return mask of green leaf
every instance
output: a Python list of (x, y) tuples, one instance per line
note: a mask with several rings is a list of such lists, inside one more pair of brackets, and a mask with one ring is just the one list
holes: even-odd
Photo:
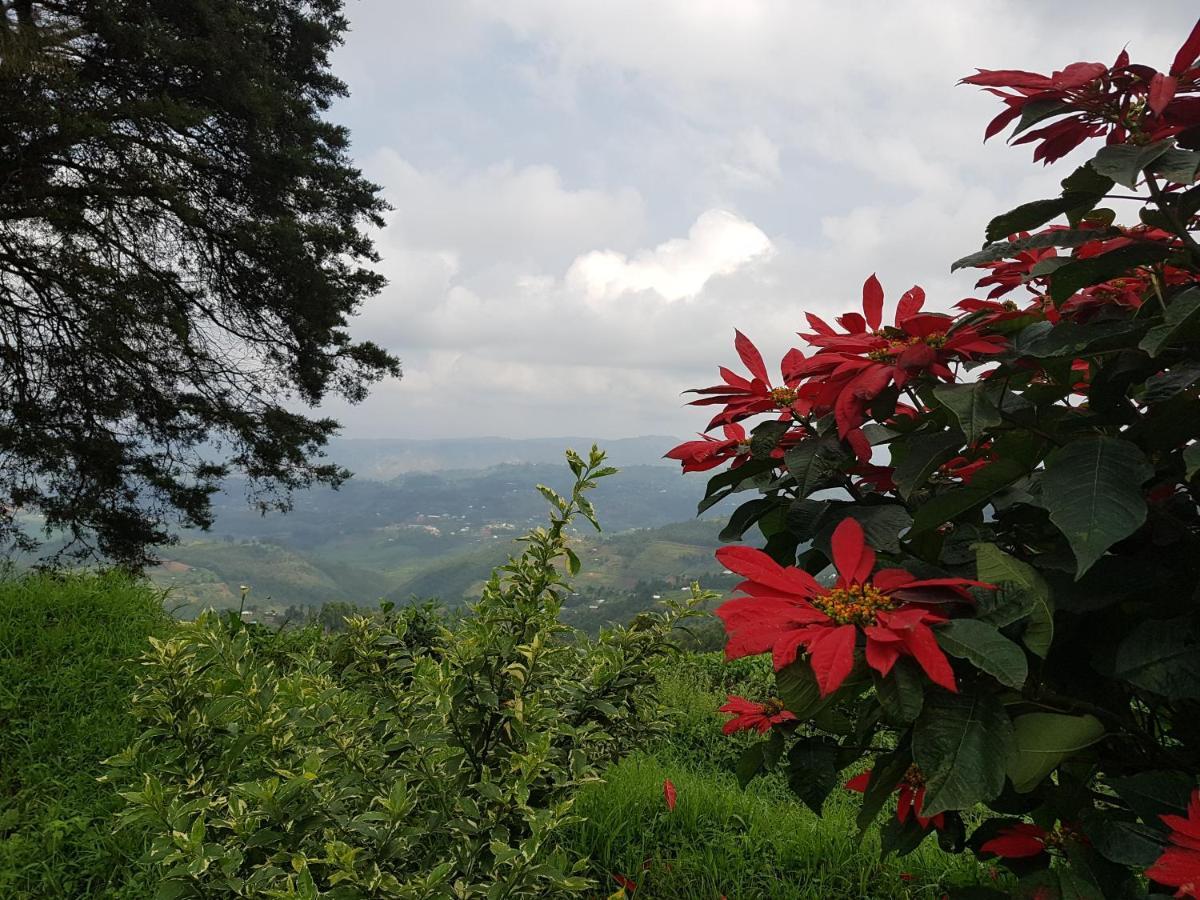
[(1033, 712), (1013, 719), (1014, 749), (1008, 760), (1007, 773), (1017, 791), (1023, 793), (1031, 791), (1052, 771), (1072, 755), (1100, 740), (1106, 732), (1102, 723), (1092, 715), (1077, 716), (1044, 712)]
[(1034, 125), (1048, 118), (1071, 111), (1070, 105), (1059, 99), (1042, 99), (1025, 103), (1022, 108), (1022, 114), (1010, 137), (1014, 137)]
[(1200, 168), (1200, 153), (1176, 148), (1170, 148), (1157, 158), (1151, 167), (1154, 173), (1175, 184), (1190, 185), (1196, 181), (1197, 173)]
[(737, 508), (731, 516), (728, 523), (719, 534), (719, 540), (728, 542), (741, 540), (746, 530), (776, 506), (778, 501), (772, 497), (764, 497), (748, 501)]
[(824, 802), (833, 789), (838, 785), (840, 768), (838, 764), (839, 746), (827, 737), (800, 738), (789, 750), (787, 772), (789, 787), (815, 814), (821, 815)]
[(765, 741), (760, 741), (751, 745), (742, 753), (736, 766), (736, 774), (740, 787), (745, 789), (749, 782), (760, 773), (763, 767), (764, 759)]
[(1142, 621), (1121, 642), (1117, 650), (1114, 668), (1114, 676), (1136, 686), (1171, 699), (1200, 699), (1200, 628), (1192, 618), (1183, 617), (1175, 619)]
[(895, 724), (907, 724), (913, 722), (920, 714), (924, 701), (924, 679), (911, 660), (900, 658), (886, 677), (872, 670), (878, 700), (887, 719)]
[(1003, 789), (1005, 780), (1005, 764), (1013, 743), (1013, 726), (996, 695), (982, 692), (952, 694), (938, 689), (926, 697), (923, 711), (913, 727), (913, 758), (925, 776), (926, 784), (923, 812), (927, 817), (951, 809), (965, 809), (998, 796)]
[(1019, 460), (1002, 457), (976, 473), (969, 485), (956, 487), (939, 494), (923, 505), (914, 518), (910, 536), (914, 536), (933, 529), (984, 503), (1019, 479), (1028, 474), (1028, 467)]
[(568, 547), (564, 549), (567, 557), (569, 574), (573, 576), (578, 574), (581, 569), (581, 563), (575, 551)]
[(957, 658), (965, 659), (1006, 686), (1016, 688), (1023, 686), (1028, 675), (1026, 656), (1019, 646), (1004, 636), (992, 625), (977, 619), (953, 619), (933, 628), (938, 643), (945, 652)]
[(930, 434), (913, 435), (896, 444), (893, 450), (893, 478), (904, 500), (909, 499), (914, 491), (921, 487), (940, 466), (958, 453), (964, 445), (963, 436), (953, 431), (943, 431)]
[(1055, 304), (1059, 305), (1083, 288), (1119, 277), (1138, 267), (1161, 261), (1170, 255), (1170, 249), (1157, 242), (1145, 242), (1123, 247), (1096, 256), (1074, 261), (1057, 269), (1050, 277), (1050, 296)]
[(1029, 650), (1040, 657), (1045, 657), (1052, 643), (1054, 628), (1054, 604), (1051, 589), (1036, 569), (1004, 552), (992, 543), (975, 544), (978, 579), (985, 582), (1000, 585), (1003, 593), (1013, 593), (1020, 599), (1017, 604), (998, 606), (998, 610), (1014, 607), (1022, 611), (1016, 618), (999, 617), (991, 620), (1001, 628), (1026, 615), (1029, 620), (1022, 638)]
[(1120, 231), (1114, 228), (1090, 228), (1079, 230), (1059, 230), (1035, 234), (1012, 241), (1006, 241), (990, 244), (978, 251), (955, 261), (950, 268), (952, 272), (960, 268), (975, 267), (987, 263), (1013, 257), (1025, 250), (1051, 247), (1074, 248), (1090, 242), (1121, 235)]
[(907, 748), (902, 747), (896, 750), (876, 757), (856, 818), (860, 831), (865, 831), (874, 821), (883, 807), (901, 782), (912, 761), (912, 757)]
[(1141, 869), (1148, 867), (1161, 855), (1163, 847), (1160, 833), (1146, 825), (1117, 819), (1104, 815), (1098, 815), (1087, 823), (1085, 832), (1098, 853), (1112, 862)]
[(1030, 231), (1050, 221), (1065, 212), (1075, 204), (1061, 197), (1052, 199), (1038, 200), (1023, 204), (991, 220), (987, 226), (985, 235), (988, 242), (1002, 240), (1011, 234), (1022, 231)]
[(776, 673), (776, 684), (779, 695), (785, 706), (791, 712), (802, 722), (810, 718), (814, 712), (826, 703), (828, 698), (823, 700), (814, 674), (806, 659), (799, 659)]
[(760, 423), (751, 430), (750, 451), (753, 458), (758, 459), (768, 459), (776, 448), (781, 438), (791, 427), (791, 421), (771, 420)]
[(785, 460), (789, 473), (796, 480), (798, 497), (803, 498), (817, 490), (827, 486), (830, 476), (839, 471), (840, 466), (847, 461), (847, 456), (839, 440), (833, 434), (822, 437), (816, 437), (805, 440), (787, 450), (785, 454)]
[(939, 385), (933, 389), (934, 397), (954, 414), (966, 438), (967, 444), (975, 444), (988, 429), (998, 426), (1003, 421), (996, 401), (1000, 388), (985, 381), (963, 384)]
[(709, 480), (704, 497), (698, 505), (697, 514), (701, 514), (724, 498), (743, 489), (756, 476), (774, 469), (775, 461), (771, 459), (752, 459), (740, 466), (720, 473)]
[(1062, 322), (1055, 324), (1048, 322), (1039, 322), (1024, 329), (1013, 342), (1013, 351), (1019, 355), (1039, 358), (1068, 357), (1074, 358), (1087, 353), (1127, 346), (1130, 338), (1144, 327), (1138, 321), (1119, 320), (1086, 323)]
[(1200, 467), (1200, 444), (1193, 444), (1184, 449), (1182, 456), (1186, 469), (1186, 476), (1188, 480), (1193, 479)]
[(1151, 770), (1112, 779), (1110, 785), (1116, 793), (1146, 824), (1158, 829), (1166, 829), (1159, 817), (1164, 814), (1176, 814), (1184, 812), (1195, 784), (1193, 776), (1177, 771), (1157, 771)]
[(1169, 400), (1188, 388), (1200, 379), (1200, 362), (1183, 362), (1172, 366), (1169, 370), (1157, 374), (1147, 379), (1140, 397), (1141, 401), (1148, 404), (1155, 404)]
[(1170, 141), (1161, 141), (1150, 145), (1124, 144), (1116, 144), (1102, 148), (1090, 162), (1095, 172), (1113, 179), (1117, 183), (1132, 189), (1136, 187), (1143, 176), (1143, 170), (1165, 153), (1170, 145)]
[(1056, 450), (1048, 457), (1041, 482), (1043, 503), (1052, 521), (1068, 540), (1077, 560), (1077, 579), (1115, 543), (1136, 531), (1146, 519), (1146, 505), (1140, 486), (1155, 473), (1141, 450), (1133, 443), (1117, 438), (1097, 436), (1074, 441)]
[(1200, 310), (1200, 289), (1192, 287), (1173, 297), (1165, 312), (1163, 323), (1151, 328), (1137, 346), (1152, 357), (1156, 357), (1170, 342), (1183, 335), (1191, 335), (1194, 329), (1197, 314)]

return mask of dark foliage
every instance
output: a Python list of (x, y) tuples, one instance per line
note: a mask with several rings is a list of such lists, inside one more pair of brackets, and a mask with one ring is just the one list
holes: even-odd
[(0, 339), (0, 538), (30, 544), (14, 520), (18, 509), (42, 514), (46, 528), (66, 530), (70, 552), (97, 553), (136, 567), (148, 561), (147, 546), (169, 541), (169, 522), (205, 526), (211, 520), (209, 498), (222, 475), (243, 473), (250, 498), (261, 507), (286, 506), (291, 489), (316, 482), (337, 483), (349, 473), (319, 458), (337, 423), (295, 412), (332, 394), (360, 401), (372, 380), (400, 372), (397, 361), (371, 342), (354, 343), (345, 330), (349, 315), (384, 282), (364, 265), (377, 258), (365, 227), (382, 224), (379, 191), (347, 161), (348, 133), (322, 117), (344, 85), (329, 72), (328, 57), (346, 27), (339, 0), (61, 0), (0, 2)]

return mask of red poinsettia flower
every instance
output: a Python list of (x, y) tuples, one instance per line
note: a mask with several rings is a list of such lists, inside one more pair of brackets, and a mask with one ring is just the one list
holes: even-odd
[(1169, 845), (1151, 867), (1146, 870), (1146, 876), (1156, 882), (1177, 888), (1175, 897), (1200, 897), (1200, 790), (1195, 790), (1191, 796), (1186, 817), (1171, 815), (1159, 816), (1170, 829)]
[(681, 461), (683, 473), (711, 470), (732, 458), (732, 468), (737, 468), (750, 459), (750, 448), (749, 437), (742, 426), (736, 423), (723, 426), (724, 439), (704, 434), (700, 434), (700, 440), (687, 441), (669, 450), (663, 457)]
[(673, 783), (668, 779), (664, 779), (663, 786), (664, 801), (669, 812), (675, 809), (677, 801), (677, 791)]
[(1048, 850), (1061, 850), (1068, 841), (1083, 845), (1091, 843), (1075, 824), (1061, 823), (1051, 831), (1035, 824), (1025, 823), (1016, 823), (1000, 830), (995, 837), (980, 846), (980, 852), (994, 854), (999, 857), (1012, 859), (1033, 857)]
[(1174, 135), (1200, 123), (1200, 106), (1194, 97), (1200, 80), (1200, 68), (1194, 67), (1200, 52), (1200, 21), (1179, 50), (1167, 75), (1144, 65), (1131, 64), (1127, 53), (1122, 51), (1112, 66), (1096, 63), (1076, 62), (1048, 76), (1019, 70), (978, 70), (976, 75), (965, 77), (961, 82), (981, 86), (1001, 99), (1006, 108), (986, 127), (985, 141), (1031, 110), (1037, 111), (1033, 122), (1054, 118), (1055, 122), (1025, 133), (1015, 144), (1038, 142), (1033, 159), (1049, 163), (1062, 157), (1091, 137), (1106, 136), (1110, 145), (1135, 138), (1140, 142), (1151, 142)]
[(796, 389), (799, 381), (796, 372), (805, 359), (801, 351), (794, 349), (785, 354), (781, 366), (784, 384), (780, 387), (773, 386), (769, 377), (761, 354), (752, 342), (739, 331), (735, 331), (735, 348), (750, 374), (750, 379), (742, 376), (725, 367), (719, 368), (723, 384), (688, 392), (704, 395), (688, 405), (708, 405), (721, 404), (725, 407), (707, 424), (706, 431), (720, 425), (733, 423), (759, 413), (777, 411), (784, 418), (807, 413), (807, 405)]
[(793, 662), (801, 647), (807, 652), (822, 697), (837, 689), (853, 668), (855, 647), (863, 640), (866, 660), (869, 665), (886, 677), (900, 656), (911, 656), (934, 682), (952, 691), (957, 690), (953, 669), (937, 643), (931, 627), (947, 619), (931, 607), (946, 600), (970, 602), (969, 586), (994, 588), (981, 582), (952, 578), (921, 580), (899, 568), (883, 569), (872, 576), (876, 554), (867, 545), (859, 522), (849, 517), (839, 524), (832, 536), (832, 556), (839, 577), (832, 588), (823, 587), (807, 572), (794, 566), (782, 567), (762, 551), (743, 546), (723, 547), (715, 554), (724, 567), (746, 577), (735, 589), (746, 595), (729, 600), (715, 611), (722, 620), (728, 636), (725, 652), (728, 659), (771, 652), (776, 671)]
[(938, 473), (946, 478), (959, 479), (964, 485), (969, 483), (978, 472), (992, 463), (996, 459), (990, 438), (969, 449), (968, 455), (956, 456), (939, 467)]
[(981, 845), (980, 852), (994, 854), (1003, 858), (1025, 858), (1038, 855), (1046, 850), (1050, 832), (1039, 826), (1028, 823), (1017, 823), (999, 831), (997, 836)]
[[(944, 827), (944, 814), (939, 813), (931, 817), (924, 817), (921, 813), (925, 792), (925, 779), (919, 767), (913, 764), (908, 769), (895, 789), (898, 793), (897, 810), (897, 819), (903, 824), (911, 813), (922, 828), (928, 828), (931, 823), (936, 830)], [(872, 772), (868, 771), (853, 778), (845, 784), (845, 788), (862, 793), (867, 790)]]
[(719, 708), (720, 712), (731, 714), (732, 718), (723, 725), (723, 733), (727, 735), (740, 731), (754, 729), (761, 734), (767, 733), (773, 725), (796, 720), (795, 715), (784, 708), (781, 700), (773, 699), (761, 704), (730, 694), (727, 703)]
[(871, 447), (861, 432), (870, 403), (891, 385), (902, 387), (918, 374), (927, 372), (945, 381), (955, 378), (948, 363), (1001, 352), (1005, 343), (1003, 337), (983, 334), (971, 326), (956, 326), (955, 320), (947, 315), (921, 312), (925, 299), (924, 291), (916, 286), (904, 294), (897, 307), (893, 325), (882, 326), (883, 290), (873, 274), (863, 286), (863, 314), (850, 313), (838, 318), (846, 333), (839, 333), (820, 318), (810, 314), (807, 319), (815, 332), (800, 336), (820, 350), (800, 365), (796, 372), (798, 378), (806, 381), (803, 392), (818, 415), (833, 411), (840, 436), (849, 443), (861, 461), (869, 461)]

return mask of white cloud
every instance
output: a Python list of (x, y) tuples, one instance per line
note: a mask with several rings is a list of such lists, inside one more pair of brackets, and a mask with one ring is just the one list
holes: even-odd
[[(355, 332), (392, 348), (405, 362), (405, 380), (383, 384), (361, 408), (331, 408), (352, 435), (519, 435), (688, 433), (704, 425), (704, 413), (684, 408), (680, 390), (712, 383), (717, 364), (738, 365), (731, 345), (734, 326), (753, 337), (771, 366), (795, 340), (806, 309), (830, 316), (858, 306), (863, 278), (877, 271), (891, 301), (916, 281), (928, 289), (931, 306), (946, 308), (970, 292), (971, 273), (949, 274), (949, 261), (978, 247), (988, 218), (1027, 200), (1052, 195), (1071, 163), (1045, 169), (1029, 164), (1030, 148), (979, 143), (995, 99), (953, 82), (976, 67), (1049, 70), (1076, 59), (1110, 60), (1127, 42), (1135, 58), (1165, 65), (1195, 17), (1191, 4), (1176, 0), (1136, 7), (1105, 0), (1078, 16), (1078, 5), (1017, 0), (1004, 4), (947, 4), (938, 0), (875, 0), (838, 4), (781, 0), (609, 0), (602, 4), (558, 0), (447, 0), (415, 12), (391, 0), (361, 0), (347, 9), (357, 29), (334, 64), (356, 93), (349, 106), (359, 161), (396, 207), (379, 242), (390, 284), (355, 323)], [(403, 32), (397, 53), (388, 32)]]
[(632, 258), (614, 251), (593, 251), (577, 259), (567, 273), (568, 284), (581, 290), (591, 299), (604, 299), (632, 292), (651, 291), (670, 301), (694, 297), (714, 275), (727, 275), (770, 252), (772, 243), (756, 225), (726, 210), (708, 210), (699, 216), (686, 237), (669, 240)]

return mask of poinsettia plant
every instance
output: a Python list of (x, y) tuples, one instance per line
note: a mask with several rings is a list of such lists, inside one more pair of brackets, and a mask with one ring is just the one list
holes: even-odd
[[(726, 656), (772, 655), (777, 697), (729, 697), (727, 730), (762, 733), (738, 766), (743, 780), (782, 765), (795, 792), (818, 813), (835, 789), (861, 793), (860, 827), (868, 828), (897, 795), (880, 831), (885, 852), (909, 852), (933, 833), (944, 847), (1010, 867), (1021, 895), (1044, 897), (1200, 896), (1200, 279), (1200, 22), (1165, 72), (1132, 62), (1124, 50), (1113, 64), (1075, 62), (1051, 74), (984, 70), (963, 79), (999, 97), (1005, 109), (986, 129), (985, 140), (1013, 125), (1013, 144), (1035, 143), (1035, 159), (1048, 164), (1097, 140), (1095, 154), (1063, 179), (1061, 196), (1024, 203), (987, 224), (984, 246), (951, 266), (983, 270), (971, 299), (932, 302), (915, 286), (891, 305), (874, 275), (863, 285), (861, 305), (830, 323), (810, 312), (800, 347), (785, 354), (775, 378), (752, 341), (738, 331), (734, 346), (745, 372), (722, 367), (720, 384), (698, 390), (694, 404), (714, 408), (707, 433), (668, 452), (687, 471), (713, 471), (700, 511), (738, 495), (717, 557), (743, 580), (717, 613), (727, 630)], [(1115, 204), (1137, 217), (1118, 224)]]

